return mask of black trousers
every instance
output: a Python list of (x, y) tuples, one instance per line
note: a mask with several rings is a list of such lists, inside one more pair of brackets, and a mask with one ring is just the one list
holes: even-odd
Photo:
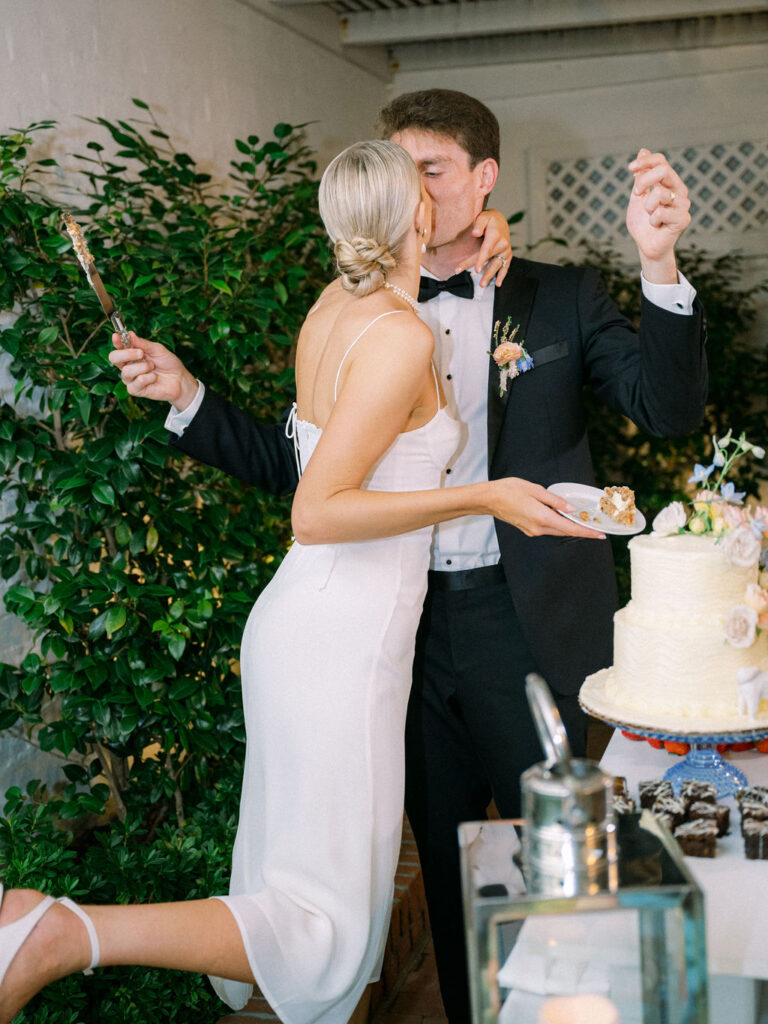
[[(413, 685), (406, 727), (406, 810), (417, 841), (423, 873), (442, 996), (450, 1024), (470, 1024), (470, 1008), (461, 895), (457, 826), (460, 822), (483, 820), (492, 796), (502, 818), (520, 816), (520, 775), (525, 768), (544, 758), (526, 700), (524, 684), (526, 673), (539, 670), (522, 635), (505, 581), (462, 591), (429, 589), (417, 638)], [(575, 756), (585, 755), (586, 719), (575, 696), (560, 697), (552, 687)]]

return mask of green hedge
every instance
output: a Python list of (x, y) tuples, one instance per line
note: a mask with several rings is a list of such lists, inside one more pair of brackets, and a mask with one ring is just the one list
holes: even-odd
[[(139, 818), (131, 816), (125, 823), (111, 821), (78, 840), (62, 823), (67, 810), (62, 801), (50, 798), (32, 782), (25, 793), (15, 787), (9, 791), (0, 825), (0, 872), (6, 887), (30, 887), (69, 897), (84, 903), (123, 904), (148, 901), (159, 902), (200, 898), (226, 892), (239, 796), (239, 774), (233, 773), (202, 794), (182, 827), (167, 823), (156, 829), (152, 838)], [(44, 989), (15, 1019), (15, 1024), (93, 1024), (109, 1020), (125, 1024), (152, 1024), (156, 1021), (183, 1024), (213, 1024), (227, 1009), (200, 975), (158, 969), (106, 967), (97, 969), (90, 978), (78, 973)]]

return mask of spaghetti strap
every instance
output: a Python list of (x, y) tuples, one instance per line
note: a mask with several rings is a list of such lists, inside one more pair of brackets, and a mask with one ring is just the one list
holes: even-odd
[(381, 319), (389, 315), (400, 313), (406, 313), (406, 310), (390, 310), (380, 314), (364, 327), (357, 336), (344, 353), (339, 364), (335, 380), (333, 397), (335, 403), (337, 399), (337, 391), (339, 379), (342, 367), (349, 353), (352, 349), (368, 330), (372, 326)]
[(436, 401), (437, 411), (439, 411), (441, 407), (440, 402), (440, 393), (436, 370), (435, 366), (434, 359), (431, 360), (431, 365), (436, 392)]
[(298, 476), (301, 477), (302, 471), (298, 439), (297, 422), (297, 403), (293, 401), (290, 412), (286, 422), (285, 431), (286, 438), (293, 441), (294, 455)]

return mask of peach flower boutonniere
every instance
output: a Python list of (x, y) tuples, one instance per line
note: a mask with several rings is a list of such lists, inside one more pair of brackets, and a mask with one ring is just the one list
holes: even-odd
[(519, 343), (514, 340), (519, 330), (519, 323), (510, 333), (511, 317), (509, 317), (502, 330), (500, 320), (495, 322), (493, 330), (494, 349), (490, 354), (499, 368), (500, 398), (506, 392), (509, 380), (534, 367), (534, 361), (524, 347), (524, 342)]

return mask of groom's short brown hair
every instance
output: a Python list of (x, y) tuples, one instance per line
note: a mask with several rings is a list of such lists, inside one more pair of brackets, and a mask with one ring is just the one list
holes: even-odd
[(411, 129), (425, 131), (453, 139), (469, 154), (471, 168), (483, 159), (491, 158), (499, 163), (499, 126), (496, 117), (483, 103), (461, 92), (444, 89), (432, 89), (402, 94), (380, 110), (378, 124), (384, 138), (390, 138), (395, 134)]

